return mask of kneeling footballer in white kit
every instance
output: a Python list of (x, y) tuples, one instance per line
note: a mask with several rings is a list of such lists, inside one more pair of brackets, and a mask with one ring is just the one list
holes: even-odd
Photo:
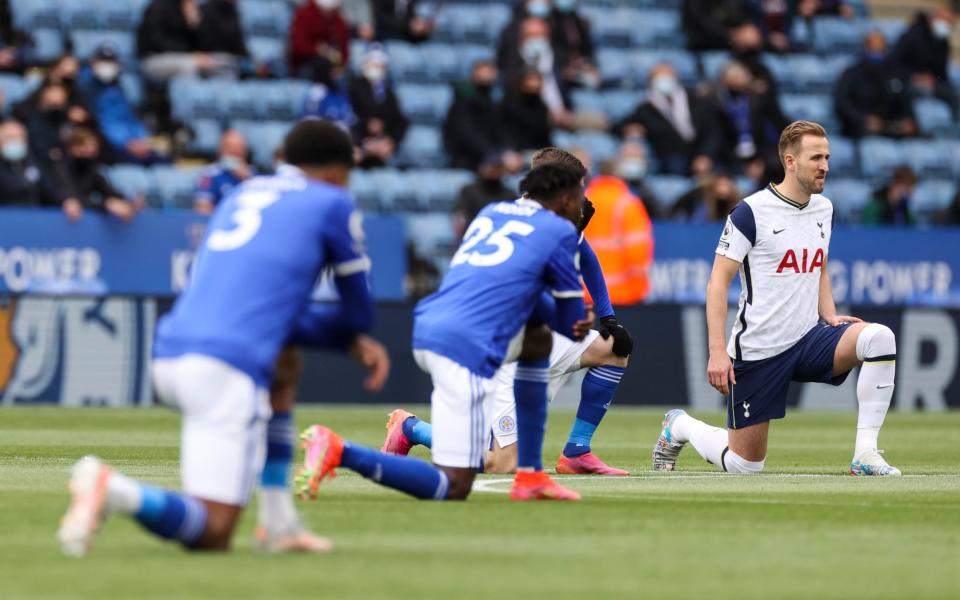
[[(769, 421), (785, 417), (787, 392), (791, 381), (841, 384), (855, 366), (862, 365), (857, 384), (859, 412), (855, 448), (850, 466), (853, 476), (900, 476), (900, 471), (886, 463), (876, 445), (894, 390), (896, 349), (894, 333), (885, 325), (865, 323), (854, 317), (837, 315), (827, 265), (833, 221), (833, 204), (821, 194), (828, 170), (829, 146), (825, 130), (814, 122), (796, 121), (783, 130), (778, 147), (786, 178), (746, 198), (730, 214), (721, 237), (707, 291), (707, 313), (709, 344), (708, 378), (712, 386), (727, 396), (727, 429), (712, 427), (678, 409), (667, 412), (659, 439), (653, 449), (653, 466), (659, 470), (674, 470), (679, 451), (689, 442), (703, 458), (730, 473), (761, 473), (766, 457)], [(739, 270), (742, 285), (738, 313), (729, 343), (723, 343), (729, 283)]]

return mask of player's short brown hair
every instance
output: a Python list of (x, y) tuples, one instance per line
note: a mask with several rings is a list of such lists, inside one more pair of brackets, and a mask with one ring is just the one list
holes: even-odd
[(792, 149), (799, 145), (804, 135), (809, 135), (826, 138), (827, 132), (823, 126), (815, 122), (801, 120), (792, 122), (782, 131), (779, 142), (779, 157), (782, 165), (786, 169), (785, 158), (785, 154)]
[(575, 156), (571, 153), (559, 148), (553, 147), (545, 147), (535, 152), (531, 159), (531, 167), (536, 168), (548, 164), (560, 164), (574, 171), (579, 180), (587, 177), (587, 170), (583, 163)]

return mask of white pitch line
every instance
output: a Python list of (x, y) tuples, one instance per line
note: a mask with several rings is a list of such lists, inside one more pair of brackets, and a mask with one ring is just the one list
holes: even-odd
[[(732, 477), (758, 479), (854, 479), (847, 474), (772, 473), (749, 475), (734, 474), (715, 472), (689, 471), (682, 473), (660, 473), (638, 474), (614, 477), (601, 477), (585, 475), (575, 476), (552, 475), (555, 479), (560, 480), (607, 484), (622, 481), (651, 480), (660, 479), (673, 481), (727, 478)], [(474, 481), (472, 491), (486, 493), (505, 493), (510, 490), (496, 489), (492, 486), (512, 483), (514, 479), (506, 478), (480, 479)], [(929, 478), (954, 479), (960, 476), (948, 474), (907, 474), (894, 479), (918, 479)]]

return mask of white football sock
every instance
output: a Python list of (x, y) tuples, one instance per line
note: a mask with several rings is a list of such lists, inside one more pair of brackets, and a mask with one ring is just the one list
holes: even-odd
[(136, 514), (142, 506), (142, 495), (140, 483), (116, 471), (111, 471), (107, 484), (107, 492), (106, 507), (108, 512), (116, 512), (124, 514)]
[(299, 528), (300, 523), (291, 492), (290, 488), (270, 487), (259, 489), (259, 500), (257, 510), (257, 523), (272, 533), (287, 533)]
[(721, 467), (721, 457), (728, 444), (728, 435), (727, 430), (711, 426), (686, 414), (677, 417), (671, 427), (671, 432), (675, 440), (679, 442), (689, 442), (704, 459), (713, 464)]
[(745, 459), (732, 450), (728, 450), (725, 454), (722, 459), (724, 463), (726, 471), (730, 473), (749, 474), (759, 474), (764, 469), (765, 460), (757, 461), (749, 461)]
[(856, 348), (857, 358), (863, 361), (857, 384), (858, 412), (857, 432), (854, 459), (856, 460), (866, 452), (876, 450), (879, 433), (889, 407), (894, 390), (896, 345), (894, 333), (887, 327), (879, 324), (869, 324), (858, 336)]

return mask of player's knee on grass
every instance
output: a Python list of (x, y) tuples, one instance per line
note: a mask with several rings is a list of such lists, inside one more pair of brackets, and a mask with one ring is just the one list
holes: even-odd
[(231, 539), (241, 512), (243, 508), (209, 501), (202, 501), (207, 508), (207, 522), (203, 533), (191, 549), (196, 550), (229, 550)]
[(446, 500), (464, 500), (469, 496), (476, 473), (475, 469), (445, 467), (438, 467), (447, 475), (449, 487)]
[(552, 333), (549, 327), (544, 324), (539, 325), (528, 325), (525, 330), (522, 348), (519, 358), (520, 361), (532, 361), (548, 359), (552, 348)]
[(517, 447), (516, 442), (505, 447), (500, 447), (495, 439), (493, 448), (486, 453), (484, 463), (484, 472), (490, 474), (511, 474), (516, 472), (518, 460)]

